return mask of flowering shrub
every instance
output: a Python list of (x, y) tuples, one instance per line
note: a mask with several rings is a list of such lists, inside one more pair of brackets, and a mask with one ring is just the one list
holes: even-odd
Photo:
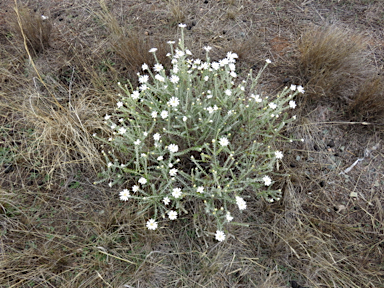
[[(297, 107), (293, 99), (298, 92), (304, 93), (302, 86), (286, 88), (272, 101), (256, 93), (257, 81), (270, 60), (266, 60), (266, 64), (255, 78), (251, 72), (244, 81), (237, 81), (235, 62), (238, 55), (229, 51), (223, 60), (211, 62), (209, 55), (210, 47), (204, 47), (206, 54), (206, 60), (192, 59), (192, 54), (184, 45), (183, 24), (179, 24), (181, 28), (181, 38), (175, 48), (173, 42), (169, 40), (170, 49), (171, 67), (167, 71), (160, 62), (152, 67), (142, 64), (143, 74), (138, 74), (140, 86), (136, 89), (119, 84), (124, 93), (117, 105), (116, 114), (105, 116), (106, 123), (111, 127), (114, 136), (106, 141), (114, 148), (108, 153), (104, 153), (107, 161), (107, 168), (104, 173), (111, 187), (117, 183), (125, 186), (119, 195), (122, 201), (139, 201), (151, 216), (146, 225), (149, 230), (157, 230), (160, 217), (176, 220), (181, 213), (187, 213), (185, 203), (194, 198), (204, 205), (206, 213), (215, 219), (217, 224), (216, 239), (221, 242), (226, 238), (225, 225), (231, 222), (234, 218), (231, 213), (234, 209), (245, 210), (247, 206), (246, 197), (260, 196), (271, 202), (280, 197), (280, 191), (272, 189), (274, 167), (284, 154), (272, 148), (277, 141), (292, 141), (278, 133), (295, 118), (289, 118), (284, 111)], [(156, 60), (156, 47), (150, 50)]]

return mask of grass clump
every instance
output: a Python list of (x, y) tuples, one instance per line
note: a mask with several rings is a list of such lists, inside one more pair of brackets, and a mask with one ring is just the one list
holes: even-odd
[(307, 91), (312, 98), (318, 98), (324, 96), (328, 97), (343, 96), (341, 93), (348, 93), (356, 87), (355, 83), (361, 81), (370, 71), (367, 64), (367, 58), (364, 52), (365, 46), (363, 37), (351, 33), (335, 26), (328, 26), (324, 28), (320, 27), (311, 28), (303, 34), (298, 44), (299, 56), (298, 67), (301, 80), (305, 83)]
[(18, 38), (27, 45), (30, 51), (36, 54), (42, 52), (48, 48), (52, 30), (52, 25), (50, 19), (46, 16), (33, 12), (26, 7), (21, 7), (15, 6), (15, 13), (14, 17), (9, 20), (12, 31), (18, 36)]
[(349, 118), (358, 121), (365, 121), (374, 122), (379, 124), (383, 124), (384, 122), (382, 119), (384, 115), (384, 77), (379, 75), (380, 76), (374, 76), (369, 78), (365, 81), (362, 84), (356, 92), (351, 102), (347, 108), (347, 112), (349, 116)]
[[(208, 52), (212, 47), (204, 47), (207, 52), (206, 61), (191, 58), (192, 53), (184, 45), (184, 35), (182, 30), (181, 39), (175, 49), (173, 41), (169, 41), (171, 48), (170, 56), (173, 67), (167, 72), (156, 57), (156, 47), (150, 50), (157, 61), (152, 70), (146, 63), (141, 66), (145, 75), (139, 75), (140, 86), (135, 90), (127, 85), (120, 85), (125, 94), (117, 104), (117, 113), (105, 116), (106, 123), (112, 128), (113, 136), (106, 141), (114, 147), (106, 153), (107, 169), (104, 173), (110, 187), (117, 184), (123, 185), (123, 189), (120, 193), (120, 199), (124, 201), (137, 201), (141, 205), (139, 211), (143, 213), (148, 211), (150, 218), (147, 222), (147, 229), (154, 230), (158, 227), (158, 219), (167, 217), (173, 221), (182, 213), (188, 214), (189, 201), (196, 199), (198, 205), (205, 206), (204, 211), (215, 219), (217, 228), (215, 236), (218, 241), (226, 239), (225, 226), (233, 220), (232, 212), (236, 206), (240, 211), (247, 209), (245, 198), (262, 197), (271, 202), (281, 198), (281, 190), (273, 188), (275, 169), (284, 153), (275, 148), (279, 141), (293, 141), (280, 134), (287, 124), (294, 121), (295, 117), (289, 118), (286, 111), (297, 107), (293, 98), (298, 92), (304, 92), (301, 86), (292, 85), (290, 89), (286, 87), (275, 99), (253, 94), (257, 91), (257, 81), (269, 61), (254, 79), (251, 72), (244, 81), (236, 84), (237, 78), (235, 63), (238, 56), (230, 51), (226, 57), (218, 62), (210, 60)], [(187, 25), (179, 24), (182, 29)]]
[(172, 25), (176, 25), (180, 23), (185, 22), (186, 18), (186, 16), (183, 8), (180, 3), (180, 0), (170, 0), (169, 3), (169, 9), (172, 15), (170, 21)]
[(152, 47), (158, 47), (158, 59), (164, 63), (167, 63), (166, 50), (166, 44), (155, 37), (151, 37), (132, 29), (130, 30), (126, 30), (121, 26), (119, 24), (117, 20), (108, 10), (105, 4), (101, 3), (103, 10), (98, 16), (106, 25), (110, 33), (111, 43), (111, 50), (122, 59), (123, 65), (127, 70), (129, 76), (132, 80), (136, 78), (136, 74), (132, 72), (143, 63), (146, 63), (153, 66), (156, 62), (150, 53), (146, 52)]

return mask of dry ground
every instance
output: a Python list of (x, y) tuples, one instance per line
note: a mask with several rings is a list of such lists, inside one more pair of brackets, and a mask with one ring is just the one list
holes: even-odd
[[(0, 1), (0, 287), (306, 287), (384, 287), (384, 194), (383, 129), (384, 3), (380, 0), (116, 0), (102, 2), (87, 0)], [(95, 132), (109, 134), (101, 121), (104, 115), (113, 111), (117, 98), (117, 81), (134, 80), (141, 63), (153, 61), (147, 50), (154, 46), (159, 47), (159, 58), (166, 53), (164, 42), (176, 39), (179, 22), (187, 23), (186, 40), (195, 57), (200, 57), (204, 45), (213, 46), (213, 58), (221, 57), (231, 50), (239, 54), (239, 73), (259, 69), (268, 57), (274, 62), (264, 74), (260, 86), (272, 96), (285, 85), (302, 84), (307, 92), (298, 102), (299, 125), (288, 131), (305, 142), (281, 147), (285, 155), (281, 172), (291, 175), (278, 182), (285, 195), (278, 203), (270, 204), (261, 199), (253, 199), (245, 213), (237, 216), (250, 226), (232, 228), (230, 237), (222, 244), (200, 235), (201, 223), (189, 214), (171, 225), (160, 222), (161, 229), (151, 232), (144, 228), (146, 217), (135, 215), (135, 208), (119, 201), (117, 188), (110, 189), (106, 184), (93, 185), (104, 164), (100, 144), (90, 136)], [(346, 171), (359, 158), (358, 164)], [(49, 18), (42, 21), (41, 14)]]

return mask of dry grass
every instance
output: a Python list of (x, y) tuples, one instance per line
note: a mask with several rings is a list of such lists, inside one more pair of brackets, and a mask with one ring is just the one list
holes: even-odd
[(366, 121), (375, 123), (379, 124), (383, 124), (384, 108), (384, 77), (379, 75), (369, 78), (364, 82), (361, 85), (355, 94), (352, 101), (348, 106), (347, 111), (349, 118), (358, 121)]
[[(299, 72), (294, 75), (303, 79), (293, 84), (304, 84), (314, 104), (295, 111), (299, 125), (288, 131), (306, 142), (279, 148), (285, 152), (279, 171), (292, 175), (281, 179), (284, 195), (282, 200), (273, 204), (252, 197), (253, 192), (248, 190), (247, 211), (233, 215), (250, 226), (231, 226), (225, 243), (217, 243), (211, 235), (204, 235), (202, 231), (214, 231), (212, 224), (197, 203), (190, 203), (193, 213), (181, 215), (178, 222), (159, 222), (161, 228), (154, 232), (144, 229), (148, 215), (140, 215), (140, 207), (120, 202), (117, 196), (119, 187), (115, 189), (91, 183), (98, 180), (95, 171), (100, 171), (104, 164), (99, 151), (105, 148), (91, 136), (94, 132), (107, 136), (109, 132), (103, 123), (103, 116), (112, 112), (116, 104), (116, 81), (133, 80), (143, 61), (152, 66), (154, 60), (147, 50), (157, 46), (159, 59), (163, 64), (167, 40), (173, 40), (177, 27), (171, 23), (194, 18), (197, 24), (185, 33), (193, 47), (213, 46), (213, 55), (222, 55), (227, 49), (237, 52), (245, 72), (275, 53), (266, 39), (290, 38), (288, 31), (299, 31), (309, 16), (316, 23), (333, 11), (346, 14), (353, 6), (333, 1), (332, 11), (321, 1), (313, 1), (302, 8), (302, 1), (147, 1), (121, 0), (121, 15), (95, 4), (91, 8), (79, 0), (75, 3), (62, 1), (59, 9), (51, 3), (50, 24), (56, 24), (53, 38), (38, 14), (32, 13), (34, 1), (27, 7), (18, 9), (20, 22), (16, 13), (10, 21), (16, 31), (24, 32), (26, 44), (12, 37), (11, 29), (4, 28), (1, 33), (0, 62), (0, 287), (266, 287), (295, 287), (295, 283), (304, 287), (384, 287), (383, 260), (384, 237), (383, 155), (381, 135), (346, 129), (338, 121), (345, 118), (334, 101), (316, 102), (319, 98), (347, 100), (350, 120), (381, 122), (383, 81), (381, 76), (372, 78), (366, 56), (363, 38), (335, 26), (308, 30), (299, 41)], [(269, 75), (262, 80), (263, 91), (281, 85), (281, 75)], [(292, 68), (291, 60), (281, 54), (274, 59), (274, 66), (286, 72)], [(340, 174), (368, 150), (369, 154), (348, 173)], [(372, 24), (362, 25), (371, 18), (359, 18), (361, 28), (378, 37), (370, 28)], [(379, 11), (381, 3), (369, 3), (369, 11)], [(227, 9), (237, 9), (233, 20), (227, 18)], [(85, 17), (70, 18), (74, 9), (71, 4)], [(381, 54), (376, 54), (377, 64), (384, 59)], [(60, 19), (52, 16), (58, 9), (61, 14)], [(358, 197), (350, 196), (355, 191)]]
[(180, 23), (184, 23), (186, 19), (186, 16), (183, 8), (180, 3), (180, 0), (169, 0), (169, 9), (171, 13), (171, 16), (170, 21), (171, 25), (176, 25)]
[[(152, 67), (156, 64), (156, 60), (151, 53), (147, 52), (152, 48), (157, 48), (156, 56), (159, 62), (167, 64), (170, 63), (169, 58), (165, 57), (169, 48), (164, 39), (159, 39), (148, 35), (142, 31), (135, 31), (133, 28), (128, 30), (120, 25), (115, 17), (110, 13), (105, 5), (102, 5), (103, 12), (98, 14), (98, 17), (104, 21), (109, 30), (112, 50), (122, 59), (130, 80), (137, 80), (136, 75), (138, 67), (145, 63)], [(171, 5), (171, 7), (178, 7), (176, 4), (175, 5)]]
[(345, 96), (356, 88), (356, 84), (360, 82), (372, 72), (372, 67), (366, 63), (368, 62), (366, 51), (366, 42), (362, 36), (349, 32), (334, 25), (323, 27), (316, 27), (309, 29), (302, 35), (298, 45), (298, 50), (300, 53), (298, 61), (298, 68), (301, 81), (306, 86), (309, 97), (316, 98), (338, 99), (342, 96)]
[(10, 19), (9, 24), (14, 33), (16, 34), (20, 41), (27, 44), (32, 53), (38, 53), (42, 52), (48, 48), (51, 36), (52, 28), (51, 20), (47, 16), (43, 15), (48, 18), (44, 20), (42, 15), (38, 13), (30, 11), (26, 6), (17, 7), (16, 5), (15, 10), (16, 15)]

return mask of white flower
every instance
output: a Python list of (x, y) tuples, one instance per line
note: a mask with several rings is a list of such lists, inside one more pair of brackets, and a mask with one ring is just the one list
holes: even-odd
[(144, 131), (146, 132), (143, 132), (144, 137), (147, 137), (148, 136), (148, 132)]
[(297, 87), (296, 85), (291, 84), (290, 89), (290, 90), (295, 91)]
[(142, 140), (138, 139), (134, 142), (134, 145), (137, 145), (135, 146), (140, 145), (141, 141)]
[(174, 168), (170, 170), (169, 173), (171, 177), (173, 177), (177, 175), (178, 170)]
[(210, 113), (208, 114), (212, 114), (214, 112), (214, 108), (210, 106), (211, 107), (206, 108), (206, 110)]
[(179, 70), (178, 66), (175, 65), (172, 70), (173, 73), (176, 74), (177, 74)]
[(270, 104), (269, 102), (269, 107), (272, 109), (276, 109), (277, 107), (277, 105), (275, 103), (271, 102)]
[(229, 142), (227, 138), (225, 137), (221, 137), (219, 141), (219, 144), (222, 146), (228, 146), (229, 144)]
[(175, 55), (174, 56), (175, 58), (179, 58), (185, 55), (186, 54), (182, 51), (177, 49), (175, 51)]
[(269, 59), (264, 60), (266, 61), (266, 63), (270, 64), (272, 61)]
[(239, 210), (245, 210), (246, 208), (246, 203), (244, 199), (238, 196), (236, 196), (236, 203), (238, 206)]
[(228, 96), (232, 95), (232, 91), (230, 89), (226, 89), (228, 90), (225, 90), (225, 94)]
[(182, 194), (181, 188), (173, 188), (172, 192), (172, 196), (177, 199), (178, 198), (180, 198)]
[(163, 119), (166, 119), (168, 116), (168, 112), (164, 110), (163, 110), (160, 115)]
[(233, 71), (231, 71), (230, 73), (230, 77), (231, 76), (235, 78), (237, 77), (237, 74)]
[(111, 129), (115, 129), (116, 128), (116, 124), (113, 123), (110, 127)]
[(297, 86), (297, 91), (303, 94), (305, 91), (301, 85)]
[(127, 130), (123, 127), (120, 127), (119, 130), (120, 135), (121, 134), (125, 134)]
[(114, 165), (110, 162), (108, 162), (107, 167), (112, 167)]
[(106, 120), (110, 119), (112, 117), (110, 115), (106, 114), (104, 118)]
[(159, 156), (157, 159), (159, 161), (161, 161), (165, 158), (163, 156)]
[(175, 211), (172, 210), (168, 212), (169, 219), (172, 220), (176, 220), (177, 218), (177, 214), (179, 214)]
[(157, 118), (157, 112), (155, 111), (154, 110), (151, 114), (152, 119), (153, 118)]
[(236, 53), (228, 52), (226, 56), (231, 63), (232, 61), (233, 63), (234, 59), (238, 58), (238, 55)]
[(213, 47), (208, 46), (204, 46), (203, 49), (207, 52), (209, 52), (212, 48)]
[(157, 48), (151, 48), (149, 51), (149, 53), (153, 53), (157, 51)]
[(161, 137), (162, 136), (158, 133), (155, 133), (153, 136), (153, 137), (155, 141), (159, 141)]
[(117, 102), (117, 107), (119, 108), (123, 106), (123, 102), (119, 101), (121, 102)]
[(220, 66), (222, 67), (229, 64), (229, 60), (226, 58), (222, 59), (219, 61)]
[(138, 185), (134, 185), (133, 187), (132, 185), (132, 191), (135, 192), (139, 191), (139, 189), (140, 189)]
[(108, 184), (109, 187), (112, 187), (114, 185), (112, 184), (114, 183), (110, 182)]
[(289, 100), (289, 104), (290, 108), (294, 109), (296, 106), (296, 105), (295, 101), (291, 100), (290, 102)]
[(153, 71), (160, 72), (162, 69), (163, 71), (163, 65), (159, 63), (158, 63), (156, 64), (155, 64), (153, 69), (155, 70)]
[(226, 216), (226, 220), (229, 222), (230, 222), (235, 218), (231, 216), (230, 212), (227, 212)]
[(180, 78), (176, 75), (171, 75), (170, 80), (171, 82), (175, 84), (178, 83), (179, 79)]
[(171, 202), (170, 201), (169, 197), (164, 197), (163, 200), (162, 200), (165, 205), (167, 205)]
[(232, 115), (234, 111), (233, 110), (229, 110), (227, 113), (228, 115)]
[(215, 235), (215, 239), (219, 241), (219, 242), (223, 242), (221, 241), (225, 240), (226, 235), (225, 234), (223, 231), (217, 230)]
[(186, 122), (188, 118), (185, 116), (184, 115), (182, 119), (185, 123)]
[(158, 223), (154, 220), (156, 219), (151, 219), (147, 221), (146, 226), (149, 230), (156, 230), (158, 226)]
[(141, 177), (138, 181), (139, 183), (143, 185), (147, 183), (147, 179), (146, 179), (143, 177)]
[(204, 187), (203, 186), (199, 186), (197, 189), (197, 193), (204, 193)]
[(192, 52), (188, 49), (186, 49), (185, 52), (187, 55), (192, 55)]
[(236, 67), (234, 63), (230, 63), (229, 65), (230, 71), (235, 71)]
[(181, 23), (178, 25), (178, 27), (183, 28), (184, 28), (188, 25)]
[(142, 66), (142, 70), (144, 70), (144, 71), (149, 69), (148, 65), (144, 63)]
[(255, 101), (259, 103), (262, 102), (262, 98), (261, 100), (260, 95), (256, 94), (258, 95), (251, 94), (250, 97), (254, 99)]
[(140, 92), (136, 90), (131, 94), (131, 97), (134, 99), (138, 99), (140, 95)]
[(140, 84), (141, 83), (147, 83), (149, 79), (149, 76), (147, 75), (142, 75), (144, 76), (140, 76), (138, 80)]
[(275, 157), (278, 159), (282, 159), (283, 157), (283, 153), (280, 151), (275, 151)]
[(131, 195), (130, 194), (128, 189), (125, 189), (119, 193), (120, 197), (120, 200), (125, 201), (127, 201)]
[(148, 89), (148, 86), (145, 84), (143, 84), (139, 86), (139, 90), (142, 91), (144, 91)]
[(155, 74), (155, 79), (161, 82), (164, 82), (165, 80), (166, 79), (162, 76), (158, 74), (156, 76)]
[(204, 63), (203, 62), (199, 68), (201, 70), (205, 70), (209, 68), (209, 63), (205, 62)]
[(209, 77), (210, 76), (205, 76), (204, 79), (206, 81), (208, 81)]
[(167, 104), (173, 107), (177, 107), (179, 104), (179, 99), (176, 97), (171, 97), (169, 101), (168, 100)]
[(171, 153), (175, 153), (177, 152), (179, 148), (178, 149), (178, 145), (174, 144), (170, 144), (168, 147), (168, 149)]
[(217, 70), (220, 68), (220, 64), (217, 62), (213, 62), (211, 65), (212, 69)]
[(270, 177), (269, 176), (265, 176), (261, 179), (264, 181), (265, 186), (267, 186), (271, 185), (272, 181)]

